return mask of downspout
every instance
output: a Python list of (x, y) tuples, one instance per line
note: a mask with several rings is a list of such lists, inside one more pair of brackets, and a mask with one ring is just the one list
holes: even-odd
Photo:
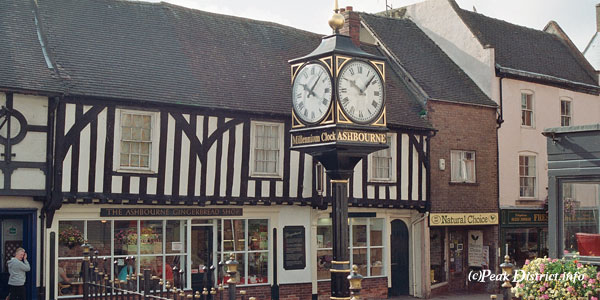
[[(54, 126), (55, 110), (59, 101), (59, 97), (55, 97), (53, 98), (49, 98), (47, 121), (47, 130), (46, 165), (46, 177), (45, 188), (46, 192), (44, 204), (40, 216), (40, 231), (41, 235), (40, 244), (40, 276), (43, 278), (48, 278), (44, 272), (45, 261), (44, 260), (45, 256), (44, 249), (46, 237), (46, 213), (51, 202), (53, 175), (54, 175), (53, 168), (53, 161), (54, 157), (53, 153), (54, 135)], [(46, 289), (45, 280), (42, 280), (39, 292), (40, 296), (40, 299), (45, 299)]]
[(412, 256), (413, 266), (412, 271), (413, 269), (413, 296), (416, 296), (416, 275), (415, 258), (416, 254), (415, 245), (416, 244), (415, 239), (414, 229), (416, 224), (421, 222), (430, 215), (428, 211), (423, 214), (423, 216), (416, 220), (412, 222), (411, 223), (411, 228), (412, 244), (413, 252), (412, 250), (413, 255)]
[(500, 111), (497, 120), (498, 127), (499, 129), (504, 121), (503, 116), (503, 90), (502, 81), (504, 78), (503, 74), (502, 76), (501, 74), (499, 77), (499, 107)]
[[(500, 174), (499, 143), (499, 131), (504, 121), (503, 116), (503, 88), (502, 81), (504, 78), (503, 74), (499, 76), (499, 104), (500, 112), (497, 120), (496, 137), (496, 169), (497, 174), (496, 175), (497, 210), (501, 216), (500, 203)], [(497, 238), (498, 244), (499, 252), (496, 256), (496, 260), (500, 257), (502, 257), (500, 254), (502, 248), (500, 244), (502, 240), (502, 233), (499, 224), (498, 226)], [(495, 266), (500, 261), (496, 261)]]

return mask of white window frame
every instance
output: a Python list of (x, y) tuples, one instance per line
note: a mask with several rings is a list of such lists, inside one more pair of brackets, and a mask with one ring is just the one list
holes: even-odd
[[(367, 217), (349, 218), (348, 223), (348, 227), (349, 257), (350, 265), (353, 265), (353, 249), (367, 249), (367, 274), (360, 274), (365, 277), (370, 278), (386, 277), (387, 272), (386, 253), (386, 243), (385, 238), (387, 235), (386, 219), (377, 215), (376, 217)], [(366, 219), (367, 223), (367, 237), (366, 246), (353, 246), (353, 224), (355, 219)], [(383, 224), (382, 233), (382, 245), (371, 245), (371, 239), (370, 235), (372, 220), (375, 219), (382, 220)], [(382, 249), (382, 264), (381, 275), (371, 275), (371, 249)], [(328, 251), (334, 249), (330, 247), (323, 247), (319, 248), (317, 244), (317, 249), (316, 251), (318, 260), (318, 251)], [(320, 215), (317, 219), (332, 219), (327, 215)], [(317, 279), (317, 281), (329, 281), (330, 277), (326, 279)]]
[[(284, 124), (278, 122), (252, 121), (251, 124), (250, 152), (250, 161), (249, 163), (250, 167), (249, 174), (252, 177), (283, 178), (284, 135)], [(256, 128), (257, 125), (278, 126), (279, 141), (279, 152), (277, 160), (277, 168), (276, 172), (271, 173), (261, 172), (255, 172), (255, 165), (256, 159), (255, 155), (256, 133), (257, 129)]]
[[(535, 100), (534, 93), (531, 91), (526, 90), (528, 91), (521, 91), (521, 101), (519, 102), (521, 114), (521, 127), (528, 128), (535, 128)], [(529, 96), (531, 100), (531, 108), (529, 109), (523, 109), (522, 102), (523, 102), (523, 98), (525, 95)], [(529, 125), (524, 124), (523, 119), (523, 113), (526, 111), (531, 113), (531, 124)]]
[[(519, 198), (524, 199), (534, 199), (538, 196), (537, 190), (539, 182), (538, 183), (538, 178), (537, 174), (538, 170), (537, 155), (532, 153), (519, 153), (518, 163), (519, 193)], [(533, 175), (530, 174), (526, 176), (522, 176), (520, 171), (521, 167), (521, 157), (528, 157), (533, 160), (534, 164), (533, 168)], [(526, 195), (524, 196), (521, 192), (522, 187), (521, 184), (521, 178), (533, 178), (533, 195)], [(526, 168), (530, 168), (528, 164)]]
[[(560, 99), (560, 126), (569, 126), (573, 126), (573, 103), (572, 99), (564, 97)], [(563, 114), (563, 102), (568, 103), (568, 114)], [(564, 125), (563, 120), (563, 119), (568, 118), (569, 124), (565, 125)]]
[[(89, 219), (80, 218), (72, 219), (71, 218), (59, 219), (55, 228), (58, 236), (60, 229), (60, 222), (83, 222), (83, 236), (84, 240), (88, 241), (88, 222), (108, 222), (110, 225), (110, 235), (115, 237), (115, 222), (122, 221), (136, 222), (137, 238), (137, 245), (135, 253), (115, 255), (115, 238), (111, 239), (110, 244), (110, 254), (97, 256), (101, 259), (105, 258), (112, 262), (118, 259), (123, 259), (129, 256), (135, 257), (135, 273), (143, 272), (140, 268), (140, 258), (147, 257), (161, 257), (163, 265), (162, 269), (163, 279), (166, 275), (166, 258), (180, 256), (185, 260), (179, 263), (186, 266), (186, 270), (190, 270), (187, 262), (191, 260), (191, 242), (185, 241), (186, 247), (178, 252), (174, 252), (167, 253), (166, 248), (166, 230), (168, 221), (177, 221), (182, 222), (185, 229), (185, 236), (182, 232), (180, 238), (183, 242), (186, 235), (191, 229), (191, 219), (184, 219), (166, 218), (164, 219), (131, 217), (133, 218), (117, 219), (91, 218)], [(162, 223), (162, 248), (161, 253), (147, 254), (142, 254), (140, 249), (141, 221), (157, 221)], [(56, 255), (54, 259), (55, 265), (54, 277), (58, 278), (58, 266), (61, 261), (83, 260), (84, 256), (71, 257), (59, 256), (59, 249), (60, 245), (57, 237), (55, 243)], [(57, 299), (81, 298), (81, 295), (73, 294), (58, 296), (59, 292), (55, 291)], [(118, 275), (115, 271), (115, 264), (110, 263), (110, 280), (115, 279)], [(185, 282), (186, 288), (191, 288), (191, 281), (186, 279)]]
[(374, 160), (374, 155), (383, 151), (387, 151), (388, 149), (381, 150), (374, 153), (368, 154), (368, 165), (367, 169), (368, 181), (373, 182), (396, 182), (397, 178), (397, 151), (396, 153), (397, 145), (397, 133), (390, 133), (386, 135), (389, 142), (389, 147), (391, 158), (391, 164), (390, 168), (391, 176), (388, 178), (379, 178), (375, 177), (375, 173), (373, 169), (375, 167)]
[[(115, 123), (114, 142), (113, 165), (113, 170), (119, 172), (148, 173), (158, 173), (158, 168), (159, 138), (160, 137), (159, 114), (158, 112), (126, 109), (121, 109), (117, 108), (115, 111)], [(122, 114), (130, 114), (147, 115), (151, 117), (151, 139), (150, 160), (148, 168), (142, 167), (125, 167), (120, 165), (121, 145), (122, 129), (121, 124)]]
[(315, 166), (315, 189), (318, 195), (323, 195), (325, 192), (326, 180), (325, 169), (323, 165), (319, 162), (317, 162)]
[[(270, 218), (264, 217), (246, 217), (242, 218), (223, 218), (216, 221), (220, 223), (221, 232), (216, 227), (214, 233), (220, 235), (221, 244), (219, 245), (220, 251), (214, 248), (213, 251), (220, 261), (228, 261), (231, 254), (237, 255), (240, 254), (244, 255), (243, 270), (241, 269), (241, 265), (238, 266), (238, 276), (242, 277), (241, 272), (244, 272), (244, 277), (246, 282), (239, 282), (238, 286), (248, 286), (267, 285), (271, 284), (272, 275), (270, 268), (272, 265), (272, 249), (271, 242), (273, 237), (271, 233), (272, 231)], [(244, 220), (244, 230), (245, 250), (239, 250), (229, 251), (224, 250), (225, 245), (224, 232), (225, 221), (229, 221), (233, 222), (239, 220)], [(267, 282), (259, 283), (249, 283), (248, 269), (249, 255), (255, 253), (267, 253), (268, 260), (267, 261)], [(268, 237), (267, 250), (250, 250), (249, 239), (249, 220), (267, 220), (267, 235)]]
[[(477, 183), (476, 168), (477, 167), (476, 160), (476, 151), (456, 150), (451, 150), (450, 160), (451, 162), (450, 172), (451, 182), (456, 183)], [(453, 176), (454, 172), (454, 168), (457, 166), (453, 158), (455, 154), (459, 156), (461, 160), (457, 163), (461, 163), (460, 168), (464, 168), (465, 173), (467, 171), (466, 164), (463, 164), (464, 160), (466, 160), (468, 155), (471, 155), (474, 165), (473, 174), (472, 179), (466, 178), (465, 177), (461, 178), (454, 178)]]

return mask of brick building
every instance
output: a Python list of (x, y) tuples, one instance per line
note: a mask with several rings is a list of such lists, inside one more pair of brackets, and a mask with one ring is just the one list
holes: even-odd
[[(524, 27), (460, 8), (454, 0), (429, 0), (395, 10), (392, 15), (413, 20), (477, 85), (488, 97), (498, 104), (498, 128), (499, 197), (501, 229), (500, 238), (502, 256), (507, 252), (520, 266), (529, 258), (548, 256), (548, 221), (547, 208), (548, 168), (546, 140), (542, 135), (544, 128), (598, 123), (600, 112), (600, 99), (597, 73), (556, 22), (551, 21), (541, 30)], [(577, 202), (590, 195), (583, 190), (578, 192), (568, 187), (564, 196)], [(593, 63), (593, 56), (588, 56)]]
[(348, 31), (357, 43), (377, 45), (388, 57), (393, 71), (401, 78), (421, 106), (421, 116), (431, 122), (437, 133), (431, 140), (431, 213), (428, 224), (430, 238), (424, 249), (427, 257), (423, 266), (422, 290), (416, 290), (413, 295), (423, 297), (447, 291), (495, 288), (474, 284), (468, 285), (466, 277), (470, 269), (491, 268), (494, 272), (497, 267), (498, 227), (497, 124), (496, 113), (497, 105), (424, 33), (410, 19), (386, 17), (354, 12), (348, 6), (346, 13)]

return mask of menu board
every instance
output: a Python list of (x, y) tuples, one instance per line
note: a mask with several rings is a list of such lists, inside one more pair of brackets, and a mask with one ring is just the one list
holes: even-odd
[(479, 230), (471, 230), (467, 232), (469, 236), (468, 239), (468, 260), (469, 266), (477, 267), (481, 267), (484, 265), (483, 242), (483, 232)]
[(305, 230), (304, 226), (285, 226), (283, 229), (283, 262), (285, 270), (294, 270), (303, 269), (306, 267), (305, 234)]

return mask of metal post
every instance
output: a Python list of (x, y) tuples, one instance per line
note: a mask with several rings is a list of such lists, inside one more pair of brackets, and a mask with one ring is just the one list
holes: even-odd
[(229, 280), (227, 281), (228, 285), (229, 293), (229, 300), (235, 300), (236, 294), (236, 285), (237, 281), (236, 277), (238, 264), (239, 264), (235, 259), (235, 254), (231, 253), (230, 258), (225, 264), (227, 268), (227, 272), (229, 275)]
[(143, 292), (144, 296), (149, 295), (151, 286), (150, 287), (151, 274), (151, 270), (149, 269), (144, 269), (143, 272)]
[(240, 292), (241, 298), (241, 300), (246, 300), (246, 292), (245, 290), (241, 290)]
[(89, 256), (90, 254), (90, 247), (86, 240), (82, 246), (83, 250), (83, 256), (84, 256), (82, 264), (82, 268), (83, 274), (82, 273), (83, 281), (83, 298), (84, 300), (88, 300), (89, 298), (88, 294), (89, 288), (89, 277), (88, 279), (90, 258)]
[(331, 269), (331, 297), (337, 299), (350, 299), (349, 284), (347, 277), (350, 272), (348, 229), (348, 203), (347, 192), (348, 179), (350, 174), (343, 174), (345, 178), (341, 179), (331, 180), (333, 185), (332, 214), (333, 240), (333, 257)]
[(203, 293), (202, 291), (203, 299), (206, 300), (207, 300), (209, 293), (207, 288), (205, 288), (207, 287), (203, 288)]
[(506, 279), (504, 283), (500, 286), (503, 288), (503, 299), (506, 300), (511, 300), (512, 296), (511, 291), (512, 285), (510, 281), (510, 276), (512, 275), (514, 266), (511, 262), (510, 264), (510, 259), (509, 254), (505, 255), (505, 261), (500, 266), (504, 274), (506, 274)]

